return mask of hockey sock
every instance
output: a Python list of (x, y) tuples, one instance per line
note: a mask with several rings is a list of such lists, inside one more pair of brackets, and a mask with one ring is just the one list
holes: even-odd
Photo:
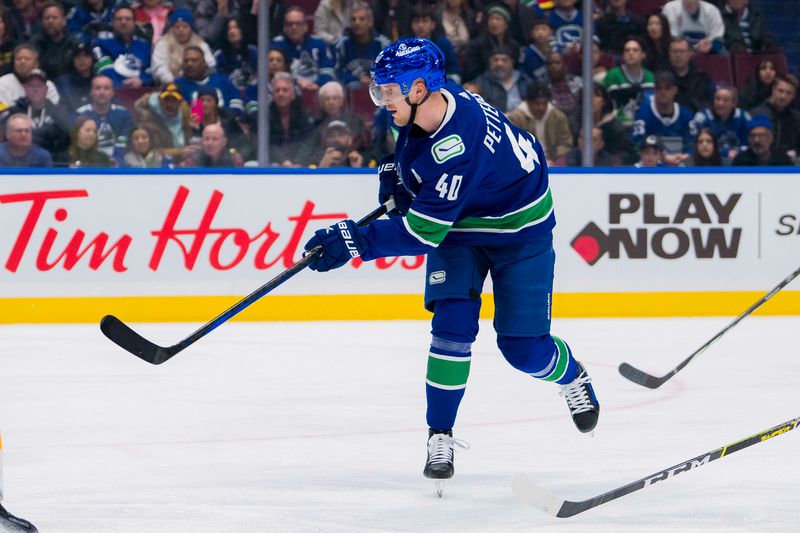
[(477, 334), (477, 319), (481, 303), (471, 300), (440, 300), (435, 302), (432, 329), (433, 336), (429, 350), (426, 381), (427, 412), (426, 417), (429, 428), (442, 430), (453, 428), (459, 406), (464, 394), (471, 364), (471, 345)]
[(577, 365), (570, 349), (566, 342), (556, 336), (546, 335), (535, 337), (512, 337), (498, 334), (497, 344), (506, 360), (515, 368), (530, 375), (535, 378), (560, 384), (566, 384), (572, 382), (577, 376)]

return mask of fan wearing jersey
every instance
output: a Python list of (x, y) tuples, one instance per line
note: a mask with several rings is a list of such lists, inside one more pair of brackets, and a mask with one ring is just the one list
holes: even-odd
[(427, 254), (425, 306), (433, 315), (426, 381), (428, 440), (428, 456), (423, 475), (436, 480), (452, 478), (454, 440), (452, 431), (470, 370), (471, 346), (477, 335), (483, 285), (487, 275), (492, 275), (495, 309), (494, 324), (499, 349), (512, 366), (538, 379), (559, 384), (578, 430), (592, 433), (598, 420), (599, 405), (584, 367), (575, 360), (567, 342), (550, 334), (554, 258), (552, 235), (555, 219), (545, 154), (537, 138), (511, 124), (504, 115), (480, 97), (445, 79), (444, 54), (429, 40), (410, 37), (391, 44), (378, 55), (373, 66), (370, 93), (377, 106), (386, 106), (398, 128), (395, 154), (381, 161), (379, 201), (394, 197), (397, 208), (389, 219), (379, 220), (361, 228), (348, 219), (316, 232), (305, 248), (323, 247), (309, 267), (320, 272), (340, 267), (354, 257), (370, 260), (382, 257)]

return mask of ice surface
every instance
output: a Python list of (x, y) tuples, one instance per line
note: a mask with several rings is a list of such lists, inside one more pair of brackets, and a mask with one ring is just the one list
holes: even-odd
[[(484, 322), (474, 349), (470, 380), (454, 435), (471, 443), (471, 450), (456, 453), (456, 477), (447, 483), (442, 500), (421, 473), (425, 456), (424, 383), (429, 326), (426, 322), (236, 323), (226, 325), (161, 366), (150, 366), (107, 341), (96, 326), (0, 326), (0, 420), (5, 448), (5, 503), (10, 511), (35, 523), (42, 532), (309, 532), (424, 531), (449, 532), (537, 530), (596, 532), (719, 531), (800, 531), (800, 430), (758, 445), (570, 519), (556, 519), (517, 500), (509, 485), (521, 470), (558, 495), (573, 500), (588, 498), (800, 415), (800, 355), (796, 341), (800, 318), (749, 318), (721, 339), (663, 387), (652, 391), (625, 381), (615, 369), (622, 360), (660, 376), (725, 326), (731, 318), (554, 321), (553, 331), (568, 340), (593, 377), (603, 410), (594, 438), (578, 434), (554, 385), (536, 381), (512, 369), (497, 352), (490, 322)], [(195, 329), (193, 324), (141, 324), (135, 328), (156, 343), (173, 344)]]

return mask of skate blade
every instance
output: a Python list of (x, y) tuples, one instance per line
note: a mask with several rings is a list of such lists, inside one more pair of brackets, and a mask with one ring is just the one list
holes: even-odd
[(444, 483), (446, 483), (442, 480), (439, 480), (434, 482), (436, 492), (439, 498), (443, 498)]

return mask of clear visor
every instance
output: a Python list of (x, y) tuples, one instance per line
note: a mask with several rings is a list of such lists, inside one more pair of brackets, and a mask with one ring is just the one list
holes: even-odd
[(379, 85), (372, 83), (369, 87), (369, 94), (374, 104), (379, 107), (393, 104), (405, 98), (401, 90), (399, 84), (389, 84)]

